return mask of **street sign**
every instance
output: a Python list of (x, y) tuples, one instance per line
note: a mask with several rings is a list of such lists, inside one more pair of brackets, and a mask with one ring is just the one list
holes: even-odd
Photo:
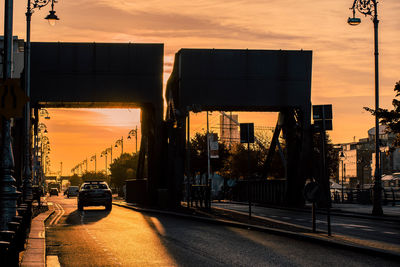
[[(323, 121), (321, 120), (315, 120), (314, 123), (314, 129), (317, 130), (322, 130), (323, 128)], [(325, 120), (325, 130), (333, 130), (333, 127), (332, 120)]]
[(254, 123), (240, 123), (240, 142), (243, 143), (254, 143)]
[(304, 188), (304, 197), (307, 201), (312, 202), (316, 202), (320, 196), (320, 188), (317, 182), (310, 182), (306, 184)]
[(219, 150), (218, 141), (218, 135), (215, 133), (210, 133), (209, 136), (210, 154), (210, 158), (219, 158), (219, 153), (218, 155)]
[(0, 80), (0, 115), (8, 119), (13, 118), (22, 118), (23, 110), (25, 105), (29, 99), (24, 92), (20, 86), (20, 79), (7, 79), (6, 81)]
[(333, 119), (332, 112), (332, 105), (330, 104), (328, 105), (313, 105), (313, 119), (316, 120), (321, 120), (323, 119), (323, 115), (325, 115), (325, 120), (331, 120)]

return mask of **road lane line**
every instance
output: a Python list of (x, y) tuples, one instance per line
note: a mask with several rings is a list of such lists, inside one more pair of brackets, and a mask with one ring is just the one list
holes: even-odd
[(61, 212), (60, 208), (59, 207), (58, 203), (55, 203), (56, 211), (57, 213), (53, 218), (49, 224), (49, 225), (53, 225), (54, 222), (58, 216)]
[(59, 261), (58, 256), (47, 256), (46, 259), (46, 266), (49, 267), (59, 267), (61, 266)]
[(58, 223), (61, 218), (65, 213), (65, 211), (61, 205), (58, 206), (61, 208), (61, 213), (60, 214), (54, 223), (55, 225), (58, 224)]

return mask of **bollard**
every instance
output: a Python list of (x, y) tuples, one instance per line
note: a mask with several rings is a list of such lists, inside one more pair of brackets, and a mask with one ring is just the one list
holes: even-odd
[(15, 243), (17, 251), (20, 252), (24, 250), (25, 248), (25, 237), (24, 230), (26, 230), (22, 228), (20, 223), (12, 221), (13, 222), (9, 222), (8, 225), (10, 230), (15, 232), (16, 234), (15, 239)]
[(391, 188), (392, 196), (393, 199), (392, 206), (395, 206), (396, 199), (395, 198), (395, 193), (393, 188)]
[(0, 231), (0, 240), (3, 241), (8, 242), (9, 244), (7, 251), (7, 265), (5, 266), (18, 266), (19, 264), (19, 254), (16, 248), (15, 243), (15, 232), (13, 231)]
[(8, 250), (10, 246), (10, 243), (5, 241), (0, 241), (0, 262), (5, 265), (3, 266), (8, 266), (10, 265), (8, 261), (9, 257), (8, 256)]

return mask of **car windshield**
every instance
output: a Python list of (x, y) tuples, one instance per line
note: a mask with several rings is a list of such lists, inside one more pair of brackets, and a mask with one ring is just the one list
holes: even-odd
[(83, 187), (83, 189), (107, 189), (107, 185), (105, 184), (85, 184)]

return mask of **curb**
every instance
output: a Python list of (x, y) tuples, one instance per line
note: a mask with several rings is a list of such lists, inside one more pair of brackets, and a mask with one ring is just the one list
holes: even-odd
[(334, 240), (330, 240), (325, 238), (298, 233), (267, 227), (259, 226), (243, 223), (227, 220), (218, 219), (214, 219), (192, 215), (183, 214), (178, 212), (174, 212), (154, 209), (149, 209), (141, 208), (120, 203), (113, 202), (113, 204), (117, 206), (122, 207), (133, 210), (138, 212), (153, 213), (169, 215), (173, 216), (192, 220), (196, 220), (208, 223), (214, 224), (223, 225), (262, 232), (293, 238), (299, 240), (315, 242), (320, 244), (338, 248), (343, 249), (350, 249), (357, 252), (365, 253), (376, 256), (383, 257), (396, 260), (400, 260), (400, 254), (381, 249), (347, 243), (341, 242)]
[[(24, 254), (22, 258), (21, 265), (19, 266), (23, 267), (25, 266), (27, 267), (32, 265), (33, 263), (36, 267), (36, 265), (46, 266), (46, 232), (45, 223), (51, 215), (53, 215), (55, 211), (53, 210), (54, 211), (49, 211), (49, 212), (42, 220), (43, 234), (43, 238), (41, 238), (43, 241), (44, 250), (43, 251), (43, 262), (41, 261), (26, 261), (26, 257), (28, 254), (30, 247), (29, 248), (29, 243), (31, 239), (35, 239), (32, 237), (30, 237), (32, 229), (31, 227), (31, 231), (29, 233), (27, 243), (28, 244), (27, 248), (24, 252)], [(38, 217), (40, 215), (39, 213)], [(35, 219), (36, 218), (32, 219), (35, 220)]]

